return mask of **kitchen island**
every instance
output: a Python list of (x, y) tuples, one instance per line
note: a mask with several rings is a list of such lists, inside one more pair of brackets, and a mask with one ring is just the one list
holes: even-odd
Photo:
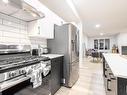
[(104, 81), (106, 90), (106, 94), (109, 95), (127, 95), (127, 60), (125, 56), (119, 54), (105, 53), (103, 55), (103, 69)]

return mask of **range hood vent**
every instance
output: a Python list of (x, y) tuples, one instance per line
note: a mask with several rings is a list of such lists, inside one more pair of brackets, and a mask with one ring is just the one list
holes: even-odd
[(28, 22), (42, 18), (46, 17), (45, 16), (44, 13), (41, 12), (37, 10), (22, 0), (9, 0), (9, 3), (5, 3), (1, 0), (0, 3), (0, 12), (6, 14), (10, 16), (17, 17), (15, 18), (21, 19)]

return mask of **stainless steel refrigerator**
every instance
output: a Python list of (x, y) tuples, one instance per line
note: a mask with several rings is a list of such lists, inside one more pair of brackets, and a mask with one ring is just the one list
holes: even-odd
[(59, 26), (55, 25), (54, 28), (54, 39), (51, 39), (47, 41), (47, 45), (49, 49), (50, 53), (57, 54), (64, 54), (64, 58), (63, 79), (62, 78), (64, 86), (68, 87), (72, 87), (78, 79), (79, 77), (79, 30), (72, 24), (65, 24), (61, 26)]

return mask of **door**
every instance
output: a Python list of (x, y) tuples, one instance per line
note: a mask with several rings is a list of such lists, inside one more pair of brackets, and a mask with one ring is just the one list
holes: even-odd
[(72, 25), (71, 28), (71, 32), (70, 30), (71, 34), (71, 62), (73, 62), (77, 60), (78, 60), (79, 52), (79, 42), (78, 38), (79, 40), (77, 29), (76, 27)]

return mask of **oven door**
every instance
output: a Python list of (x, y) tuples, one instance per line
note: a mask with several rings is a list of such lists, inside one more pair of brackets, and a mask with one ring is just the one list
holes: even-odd
[(51, 88), (50, 84), (51, 86), (50, 79), (51, 81), (50, 76), (50, 74), (44, 78), (43, 77), (42, 84), (42, 85), (36, 88), (33, 88), (31, 83), (30, 80), (31, 79), (29, 79), (14, 86), (10, 88), (3, 91), (2, 94), (3, 95), (51, 95), (50, 86)]
[(20, 83), (29, 79), (29, 78), (24, 76), (24, 75), (17, 77), (3, 82), (1, 83), (0, 84), (0, 92), (1, 92), (10, 88)]

